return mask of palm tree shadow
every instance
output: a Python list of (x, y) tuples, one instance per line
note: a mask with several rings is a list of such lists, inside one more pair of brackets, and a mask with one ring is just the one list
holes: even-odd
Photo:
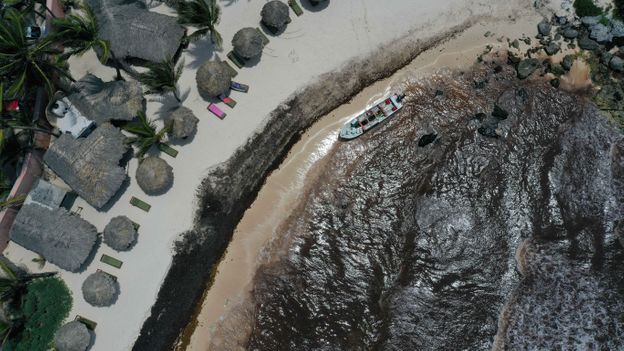
[(316, 5), (314, 5), (308, 0), (301, 0), (301, 5), (307, 10), (311, 12), (318, 12), (328, 7), (330, 3), (330, 0), (327, 0), (320, 3)]
[(197, 69), (200, 65), (214, 57), (217, 51), (213, 44), (209, 38), (205, 38), (189, 44), (189, 47), (186, 51), (192, 59), (186, 66), (192, 69)]
[[(226, 3), (222, 5), (225, 7), (227, 7), (232, 5), (238, 1), (239, 0), (220, 0), (222, 4), (223, 3)], [(248, 0), (248, 2), (251, 2), (251, 0)]]

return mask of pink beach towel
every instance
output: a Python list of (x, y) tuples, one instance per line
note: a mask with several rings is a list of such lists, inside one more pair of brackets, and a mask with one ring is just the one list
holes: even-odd
[(212, 103), (208, 105), (207, 109), (220, 119), (224, 119), (226, 117), (226, 113), (221, 110), (218, 106)]

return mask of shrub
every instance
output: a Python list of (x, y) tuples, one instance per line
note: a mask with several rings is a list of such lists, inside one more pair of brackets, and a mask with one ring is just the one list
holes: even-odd
[(575, 9), (577, 16), (581, 17), (588, 16), (595, 16), (602, 15), (603, 11), (601, 8), (594, 4), (593, 0), (575, 0), (573, 5)]
[(23, 315), (24, 322), (23, 329), (11, 337), (3, 347), (3, 350), (10, 351), (21, 351), (44, 350), (49, 350), (55, 333), (67, 317), (72, 307), (72, 298), (70, 292), (64, 282), (60, 278), (53, 277), (34, 281), (28, 286), (26, 295), (24, 297), (21, 311)]
[(624, 18), (624, 0), (614, 0), (614, 5), (613, 12), (614, 16), (620, 18)]

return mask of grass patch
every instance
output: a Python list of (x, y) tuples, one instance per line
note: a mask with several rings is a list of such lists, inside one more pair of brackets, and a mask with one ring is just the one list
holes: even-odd
[(11, 336), (3, 346), (3, 350), (8, 351), (23, 351), (46, 350), (50, 349), (53, 343), (54, 335), (63, 322), (67, 318), (72, 306), (72, 299), (70, 291), (62, 280), (55, 277), (33, 281), (28, 287), (26, 295), (24, 297), (21, 310), (23, 316), (24, 324), (20, 331)]
[(603, 10), (594, 3), (593, 0), (575, 0), (573, 4), (576, 13), (579, 17), (590, 16), (598, 16), (603, 14)]

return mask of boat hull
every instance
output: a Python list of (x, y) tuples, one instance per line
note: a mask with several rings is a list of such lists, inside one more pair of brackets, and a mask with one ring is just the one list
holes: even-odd
[(374, 103), (374, 105), (350, 120), (342, 127), (339, 133), (339, 139), (344, 140), (351, 140), (357, 138), (380, 124), (400, 110), (403, 106), (401, 97), (395, 94), (387, 98), (382, 99)]

